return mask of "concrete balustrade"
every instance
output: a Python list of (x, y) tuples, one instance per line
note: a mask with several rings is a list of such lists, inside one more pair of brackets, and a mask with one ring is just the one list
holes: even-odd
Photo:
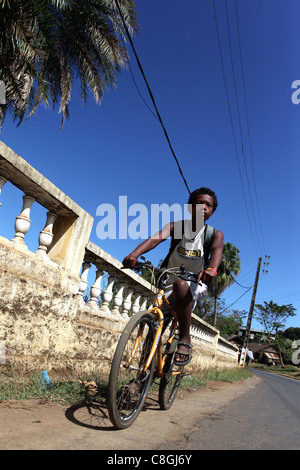
[[(97, 305), (99, 309), (110, 314), (122, 315), (123, 318), (128, 319), (128, 312), (132, 313), (136, 313), (143, 308), (144, 309), (152, 303), (156, 288), (130, 269), (122, 269), (122, 263), (112, 257), (98, 246), (89, 241), (86, 247), (86, 252), (80, 277), (83, 282), (78, 294), (82, 297), (88, 285), (87, 280), (88, 273), (93, 264), (96, 268), (96, 278), (90, 289), (91, 300), (87, 304), (95, 307), (100, 300), (100, 294), (102, 294), (101, 301), (101, 305)], [(104, 277), (106, 280), (106, 286), (100, 285)]]
[[(1, 196), (1, 192), (3, 187), (7, 181), (6, 179), (0, 176), (0, 194)], [(1, 207), (1, 203), (0, 201), (0, 205)]]
[[(0, 176), (9, 181), (14, 185), (23, 191), (28, 202), (32, 198), (44, 207), (50, 212), (56, 215), (55, 226), (53, 232), (53, 239), (48, 251), (48, 255), (50, 259), (71, 273), (78, 275), (84, 254), (86, 245), (89, 239), (93, 224), (93, 217), (85, 211), (61, 191), (46, 178), (2, 142), (0, 142)], [(22, 215), (23, 209), (19, 216), (24, 225), (28, 225), (26, 219), (28, 212), (27, 207), (24, 207), (25, 212), (25, 216)], [(22, 230), (19, 237), (22, 238)]]
[[(6, 363), (27, 369), (45, 368), (59, 372), (66, 371), (82, 373), (108, 373), (113, 353), (119, 337), (130, 316), (152, 305), (156, 289), (132, 270), (124, 270), (121, 263), (89, 240), (93, 224), (93, 218), (18, 155), (0, 141), (0, 195), (2, 202), (5, 197), (5, 185), (8, 181), (23, 191), (21, 212), (15, 216), (15, 234), (12, 241), (0, 236), (0, 341), (6, 345)], [(213, 367), (233, 367), (237, 365), (238, 350), (223, 338), (215, 328), (193, 315), (191, 333), (194, 351), (194, 358), (190, 366), (192, 371)], [(41, 220), (41, 229), (37, 235), (37, 248), (34, 253), (26, 247), (26, 236), (31, 226), (31, 221), (37, 203), (46, 208), (46, 220)]]

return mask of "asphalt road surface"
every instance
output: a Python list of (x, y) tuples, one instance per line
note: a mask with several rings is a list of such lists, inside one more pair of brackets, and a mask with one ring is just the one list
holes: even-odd
[(227, 405), (206, 416), (195, 423), (191, 434), (185, 432), (179, 442), (167, 442), (159, 449), (210, 450), (300, 450), (300, 381), (262, 371), (252, 370), (253, 373), (261, 378), (261, 382), (253, 389), (233, 400)]

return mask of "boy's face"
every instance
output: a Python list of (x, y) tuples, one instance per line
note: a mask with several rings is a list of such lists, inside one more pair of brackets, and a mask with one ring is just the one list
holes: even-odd
[(195, 217), (197, 212), (199, 211), (203, 211), (204, 217), (204, 222), (210, 218), (214, 211), (213, 208), (214, 206), (213, 197), (207, 194), (200, 194), (195, 197), (195, 199), (192, 204), (193, 208), (193, 217)]

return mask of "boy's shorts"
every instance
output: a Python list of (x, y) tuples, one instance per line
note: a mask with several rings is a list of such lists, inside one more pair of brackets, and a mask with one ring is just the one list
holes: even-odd
[[(185, 281), (189, 284), (190, 288), (191, 295), (194, 302), (193, 306), (192, 311), (194, 310), (197, 304), (197, 301), (204, 297), (207, 293), (207, 289), (208, 289), (207, 285), (201, 282), (197, 285), (195, 282), (189, 281)], [(173, 284), (171, 284), (166, 287), (165, 292), (165, 296), (168, 300), (173, 311), (174, 309), (175, 312), (175, 302), (173, 294)], [(169, 311), (166, 305), (164, 303), (162, 306), (162, 310), (164, 314)]]

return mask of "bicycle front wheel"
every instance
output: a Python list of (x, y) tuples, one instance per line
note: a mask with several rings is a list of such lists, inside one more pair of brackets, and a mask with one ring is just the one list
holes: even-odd
[(178, 339), (175, 337), (172, 342), (167, 358), (164, 373), (165, 371), (164, 377), (161, 379), (159, 387), (159, 405), (161, 410), (167, 410), (171, 407), (174, 402), (183, 376), (183, 367), (179, 367), (175, 366), (173, 362), (178, 343)]
[(141, 311), (132, 317), (121, 336), (112, 363), (108, 387), (107, 405), (110, 419), (116, 429), (124, 429), (130, 426), (136, 419), (143, 407), (149, 388), (151, 384), (154, 370), (155, 355), (147, 371), (144, 370), (154, 340), (155, 332), (153, 320), (153, 315), (147, 311)]

